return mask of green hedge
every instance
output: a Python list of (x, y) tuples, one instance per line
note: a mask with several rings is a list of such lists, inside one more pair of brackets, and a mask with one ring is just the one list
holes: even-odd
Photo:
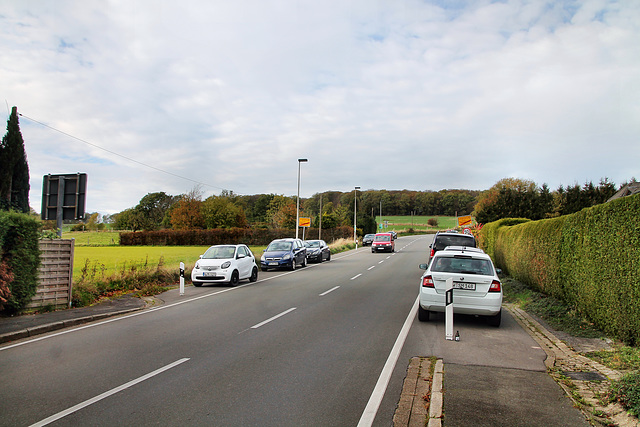
[(10, 295), (2, 310), (8, 313), (18, 312), (28, 304), (36, 293), (38, 282), (38, 269), (40, 265), (40, 253), (38, 241), (39, 235), (39, 224), (36, 219), (28, 215), (14, 212), (0, 211), (0, 262), (6, 263), (14, 279), (9, 284)]
[(573, 214), (551, 219), (528, 222), (510, 226), (498, 225), (499, 221), (485, 225), (481, 230), (483, 247), (491, 254), (497, 265), (514, 277), (532, 287), (569, 303), (586, 316), (605, 332), (632, 345), (640, 342), (640, 195), (635, 195), (592, 207)]
[[(202, 246), (219, 244), (242, 243), (249, 245), (266, 245), (276, 238), (295, 237), (295, 230), (250, 228), (230, 228), (228, 229), (184, 230), (166, 230), (139, 232), (120, 232), (120, 244), (124, 246), (136, 246), (140, 245), (159, 246)], [(353, 239), (353, 227), (337, 227), (335, 228), (322, 230), (322, 239), (326, 241), (331, 242), (340, 238)], [(318, 239), (318, 229), (305, 229), (305, 239)], [(302, 230), (299, 230), (299, 238), (302, 238)]]

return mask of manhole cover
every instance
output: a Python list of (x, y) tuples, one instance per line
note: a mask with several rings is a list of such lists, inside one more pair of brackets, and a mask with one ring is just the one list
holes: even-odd
[(575, 380), (584, 381), (604, 381), (608, 379), (606, 377), (596, 372), (572, 372), (562, 371), (563, 375)]

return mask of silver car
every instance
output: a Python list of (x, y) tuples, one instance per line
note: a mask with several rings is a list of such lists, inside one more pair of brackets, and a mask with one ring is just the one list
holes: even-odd
[(491, 259), (487, 254), (476, 249), (468, 249), (462, 248), (458, 250), (443, 250), (436, 252), (429, 265), (422, 263), (419, 267), (426, 270), (421, 279), (419, 289), (419, 307), (418, 316), (420, 321), (429, 321), (430, 312), (445, 312), (445, 302), (446, 282), (449, 278), (453, 279), (453, 313), (485, 316), (489, 324), (493, 326), (499, 326), (501, 322), (501, 307), (503, 296), (501, 283)]

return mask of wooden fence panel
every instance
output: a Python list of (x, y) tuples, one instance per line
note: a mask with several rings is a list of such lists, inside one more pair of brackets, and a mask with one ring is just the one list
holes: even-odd
[(57, 308), (63, 308), (70, 307), (72, 294), (72, 284), (74, 249), (75, 239), (55, 239), (53, 240), (40, 240), (39, 244), (41, 252), (41, 265), (39, 271), (39, 282), (36, 294), (26, 309), (35, 309), (51, 305)]

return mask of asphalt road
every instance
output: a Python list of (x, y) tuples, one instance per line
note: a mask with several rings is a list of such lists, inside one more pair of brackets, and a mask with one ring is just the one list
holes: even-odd
[(20, 346), (0, 346), (0, 426), (43, 425), (168, 425), (353, 426), (358, 425), (405, 321), (412, 327), (396, 364), (372, 419), (373, 425), (390, 425), (410, 357), (435, 355), (460, 366), (496, 366), (544, 373), (544, 351), (507, 315), (502, 328), (492, 328), (475, 318), (456, 318), (461, 342), (445, 341), (443, 319), (423, 324), (413, 318), (420, 274), (418, 264), (426, 261), (428, 246), (433, 236), (399, 237), (395, 254), (372, 254), (368, 247), (334, 256), (331, 261), (290, 272), (260, 272), (258, 283), (242, 282), (236, 289), (221, 286), (187, 287), (184, 297), (175, 290), (161, 296), (166, 302), (157, 309), (50, 335), (45, 339), (21, 342)]

